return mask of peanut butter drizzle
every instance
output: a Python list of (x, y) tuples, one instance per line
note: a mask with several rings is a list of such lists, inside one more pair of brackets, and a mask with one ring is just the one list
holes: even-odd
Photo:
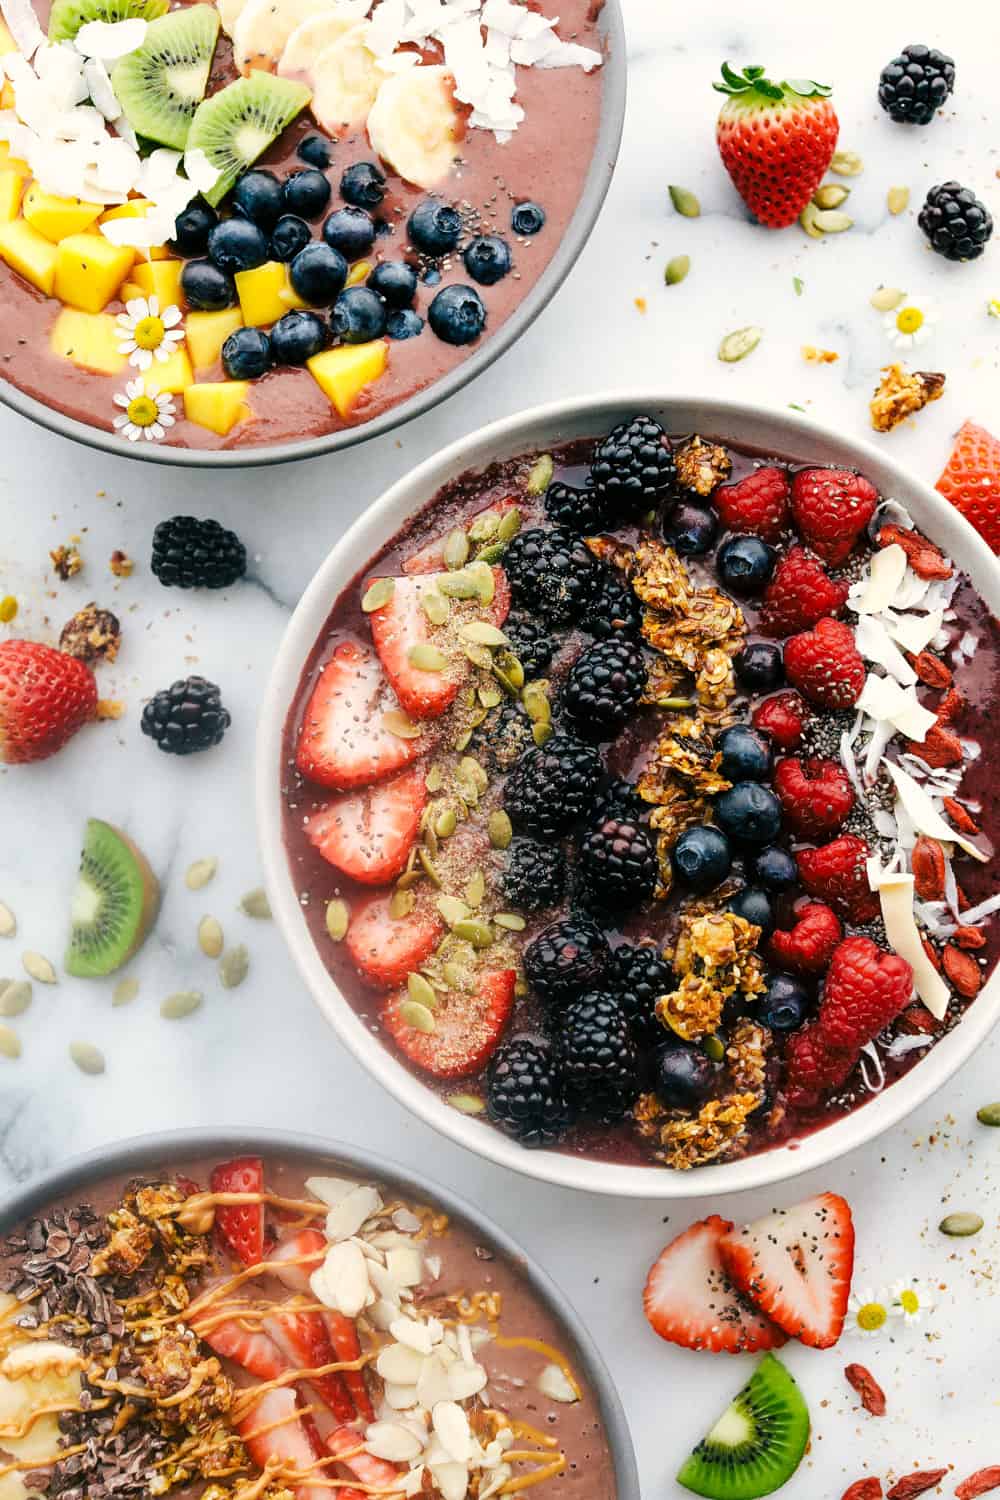
[(292, 1212), (296, 1212), (310, 1219), (324, 1217), (329, 1211), (328, 1206), (316, 1200), (289, 1198), (266, 1190), (261, 1192), (199, 1192), (163, 1209), (164, 1216), (178, 1216), (186, 1210), (194, 1213), (221, 1206), (266, 1205)]
[(508, 1337), (496, 1335), (494, 1341), (498, 1346), (506, 1348), (522, 1347), (532, 1349), (553, 1363), (559, 1366), (575, 1394), (578, 1401), (582, 1398), (582, 1391), (576, 1379), (571, 1365), (564, 1355), (553, 1346), (543, 1341), (528, 1337)]
[(0, 1480), (12, 1473), (30, 1471), (34, 1469), (42, 1469), (54, 1466), (65, 1459), (85, 1451), (87, 1444), (79, 1444), (71, 1447), (59, 1450), (56, 1454), (47, 1457), (16, 1461), (0, 1467)]
[[(516, 1476), (507, 1481), (499, 1490), (498, 1494), (513, 1494), (542, 1483), (561, 1474), (566, 1469), (567, 1459), (565, 1453), (559, 1453), (548, 1462), (538, 1466), (530, 1473), (524, 1476)], [(530, 1450), (523, 1451), (509, 1450), (504, 1456), (505, 1462), (532, 1462), (540, 1456)]]
[(308, 1381), (339, 1372), (361, 1370), (375, 1358), (379, 1350), (372, 1350), (351, 1361), (339, 1361), (311, 1368), (291, 1369), (266, 1382), (260, 1382), (251, 1387), (241, 1388), (233, 1407), (233, 1420), (239, 1422), (267, 1392), (301, 1381)]
[[(204, 1317), (196, 1312), (192, 1327), (199, 1336), (206, 1337), (209, 1332), (229, 1321), (234, 1321), (251, 1331), (266, 1318), (275, 1314), (288, 1313), (329, 1312), (329, 1308), (317, 1301), (308, 1301), (295, 1296), (282, 1300), (267, 1300), (259, 1302), (240, 1301), (228, 1302), (219, 1305), (212, 1317)], [(191, 1323), (189, 1308), (185, 1319)]]
[(457, 1320), (465, 1324), (473, 1324), (485, 1319), (491, 1325), (496, 1326), (502, 1315), (502, 1294), (498, 1292), (475, 1291), (470, 1295), (463, 1293), (451, 1294), (445, 1300), (455, 1308)]
[(201, 1309), (213, 1306), (220, 1298), (237, 1289), (246, 1282), (271, 1273), (276, 1273), (291, 1266), (302, 1265), (316, 1261), (315, 1253), (279, 1261), (263, 1261), (245, 1268), (197, 1297), (188, 1307), (173, 1314), (166, 1321), (183, 1321), (190, 1322), (197, 1317)]
[[(83, 1412), (83, 1408), (77, 1404), (65, 1404), (58, 1402), (51, 1405), (43, 1406), (31, 1411), (20, 1425), (0, 1424), (0, 1439), (7, 1438), (19, 1439), (25, 1437), (41, 1416)], [(98, 1403), (94, 1402), (88, 1410), (100, 1410), (107, 1406), (109, 1402)]]

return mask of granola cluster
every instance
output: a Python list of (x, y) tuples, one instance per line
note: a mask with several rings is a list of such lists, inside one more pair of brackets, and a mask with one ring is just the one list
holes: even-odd
[(933, 372), (909, 372), (902, 364), (894, 363), (884, 368), (881, 381), (870, 403), (871, 423), (877, 432), (888, 432), (929, 403), (940, 398), (943, 393), (946, 378), (944, 374)]
[(732, 473), (732, 461), (725, 447), (707, 441), (696, 434), (674, 452), (676, 475), (680, 486), (703, 498), (708, 496)]
[(95, 602), (91, 602), (73, 616), (63, 628), (60, 637), (60, 649), (71, 656), (89, 663), (100, 661), (113, 663), (118, 655), (121, 633), (121, 626), (116, 616), (109, 611), (99, 608)]
[(764, 989), (761, 961), (755, 948), (761, 931), (744, 918), (728, 912), (713, 912), (682, 918), (681, 929), (673, 949), (665, 954), (679, 980), (677, 988), (659, 999), (655, 1008), (659, 1019), (685, 1041), (696, 1041), (717, 1031), (727, 1001), (736, 995), (748, 1001)]

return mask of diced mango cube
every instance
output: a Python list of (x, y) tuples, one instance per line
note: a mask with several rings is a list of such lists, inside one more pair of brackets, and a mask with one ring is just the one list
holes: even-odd
[(67, 237), (80, 234), (96, 221), (102, 210), (102, 205), (87, 202), (79, 198), (66, 198), (45, 192), (36, 181), (31, 181), (25, 193), (23, 207), (23, 216), (37, 231), (53, 242), (59, 242)]
[(58, 248), (21, 218), (0, 225), (0, 257), (14, 270), (47, 295), (52, 295), (56, 275)]
[(158, 298), (161, 313), (169, 306), (179, 306), (182, 300), (180, 280), (184, 262), (174, 259), (163, 259), (150, 262), (137, 260), (130, 273), (130, 283), (141, 288), (141, 295), (147, 297), (154, 296)]
[(11, 32), (4, 22), (0, 19), (0, 55), (11, 53), (19, 50)]
[(222, 345), (232, 332), (244, 325), (239, 308), (231, 308), (218, 311), (191, 311), (185, 319), (185, 337), (191, 359), (196, 371), (211, 368), (219, 359)]
[(55, 294), (63, 301), (84, 311), (100, 312), (116, 294), (133, 265), (134, 253), (131, 248), (115, 246), (101, 236), (78, 234), (68, 236), (56, 247)]
[(237, 423), (250, 417), (251, 411), (245, 400), (249, 387), (249, 381), (220, 381), (190, 385), (184, 393), (185, 414), (189, 420), (221, 435), (226, 435)]
[(65, 306), (58, 314), (50, 336), (50, 346), (54, 354), (69, 360), (79, 367), (108, 375), (117, 374), (127, 366), (127, 356), (118, 351), (122, 335), (112, 314), (104, 313), (87, 313)]
[(288, 310), (305, 306), (290, 284), (287, 266), (281, 262), (267, 262), (254, 269), (236, 273), (235, 281), (244, 321), (247, 326), (266, 326), (274, 323)]
[(180, 394), (193, 384), (194, 376), (186, 349), (182, 345), (173, 351), (164, 362), (156, 359), (143, 376), (146, 391), (151, 394), (163, 393)]
[(7, 223), (17, 218), (19, 213), (24, 180), (21, 174), (10, 168), (0, 168), (0, 222)]
[(384, 339), (361, 344), (340, 346), (320, 353), (307, 361), (308, 368), (342, 418), (348, 417), (363, 390), (383, 374), (388, 363), (388, 345)]
[(347, 287), (353, 287), (364, 283), (373, 270), (373, 264), (368, 261), (362, 260), (355, 263), (350, 269), (345, 285)]
[(31, 177), (31, 170), (26, 162), (11, 155), (9, 144), (5, 142), (0, 142), (0, 167), (8, 168), (17, 172), (25, 178)]
[[(148, 212), (150, 205), (148, 199), (136, 198), (106, 210), (101, 216), (98, 222), (102, 224), (116, 219), (142, 217)], [(171, 251), (167, 244), (149, 248), (145, 253), (153, 260), (165, 259), (170, 257)]]
[(0, 108), (7, 110), (14, 109), (16, 104), (16, 95), (13, 86), (9, 81), (5, 81), (0, 89)]

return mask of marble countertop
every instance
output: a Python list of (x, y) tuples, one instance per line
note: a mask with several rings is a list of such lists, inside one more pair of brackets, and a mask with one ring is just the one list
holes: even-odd
[[(70, 613), (92, 598), (120, 614), (125, 642), (116, 666), (102, 671), (102, 693), (126, 700), (125, 719), (86, 731), (54, 761), (0, 774), (0, 897), (17, 913), (18, 936), (0, 943), (0, 974), (17, 974), (22, 948), (59, 958), (84, 818), (103, 815), (135, 834), (164, 882), (163, 916), (132, 969), (142, 986), (131, 1006), (112, 1009), (109, 984), (36, 985), (33, 1008), (17, 1022), (24, 1056), (0, 1071), (0, 1190), (78, 1150), (142, 1131), (208, 1124), (285, 1126), (368, 1145), (457, 1187), (510, 1227), (566, 1287), (603, 1347), (631, 1418), (646, 1495), (675, 1493), (670, 1476), (747, 1375), (748, 1364), (686, 1354), (657, 1342), (642, 1320), (639, 1292), (646, 1267), (667, 1238), (697, 1215), (680, 1204), (626, 1204), (553, 1189), (504, 1174), (439, 1139), (382, 1095), (338, 1044), (295, 976), (273, 925), (243, 916), (237, 903), (260, 879), (253, 820), (252, 767), (255, 709), (281, 630), (313, 570), (352, 518), (402, 470), (489, 419), (556, 396), (636, 384), (793, 404), (848, 433), (869, 437), (867, 400), (890, 347), (868, 297), (881, 282), (934, 299), (940, 320), (917, 365), (948, 374), (944, 398), (881, 442), (932, 482), (964, 417), (996, 426), (1000, 415), (1000, 322), (986, 317), (987, 299), (1000, 296), (1000, 237), (977, 264), (954, 267), (927, 252), (915, 216), (930, 184), (957, 176), (1000, 211), (995, 58), (984, 42), (981, 7), (895, 0), (878, 7), (844, 0), (822, 18), (785, 0), (712, 0), (686, 9), (657, 0), (624, 0), (630, 35), (631, 99), (620, 165), (602, 218), (573, 275), (529, 333), (475, 386), (395, 435), (310, 465), (215, 475), (170, 471), (72, 446), (0, 410), (0, 593), (19, 596), (18, 632), (52, 640)], [(791, 1500), (834, 1500), (858, 1476), (954, 1463), (957, 1478), (999, 1458), (995, 1343), (1000, 1307), (1000, 1134), (976, 1126), (975, 1109), (998, 1095), (998, 1038), (933, 1102), (872, 1147), (788, 1188), (711, 1206), (737, 1218), (827, 1187), (847, 1193), (857, 1213), (859, 1283), (923, 1275), (936, 1289), (937, 1309), (923, 1327), (823, 1355), (796, 1348), (787, 1355), (814, 1412), (813, 1448), (787, 1492)], [(712, 79), (723, 56), (834, 82), (843, 147), (862, 153), (866, 171), (851, 182), (852, 231), (813, 242), (796, 228), (774, 235), (751, 225), (714, 153)], [(214, 517), (241, 533), (253, 560), (247, 582), (219, 597), (163, 591), (148, 572), (149, 539), (155, 522), (179, 511)], [(191, 763), (160, 756), (138, 731), (139, 705), (150, 692), (193, 670), (220, 682), (234, 722), (222, 748)], [(930, 129), (905, 130), (888, 122), (873, 99), (878, 68), (912, 37), (943, 46), (958, 58), (955, 102)], [(194, 940), (203, 913), (221, 919), (229, 942), (247, 943), (252, 968), (241, 989), (221, 991)], [(889, 1393), (889, 1416), (878, 1422), (859, 1413), (841, 1374), (849, 1358), (869, 1363)], [(748, 323), (765, 330), (759, 349), (741, 365), (721, 365), (714, 354), (723, 334)], [(48, 550), (78, 533), (85, 571), (59, 586), (46, 567)], [(975, 1209), (987, 1226), (973, 1241), (944, 1240), (935, 1228), (944, 1211)], [(171, 990), (204, 989), (202, 1010), (183, 1024), (162, 1021), (158, 1003)], [(108, 1058), (104, 1076), (82, 1076), (66, 1054), (72, 1038), (93, 1040)], [(665, 190), (671, 181), (698, 193), (703, 215), (695, 222), (674, 215)], [(215, 883), (192, 895), (182, 873), (200, 856), (219, 857)], [(663, 265), (680, 252), (693, 260), (686, 282), (665, 289)], [(132, 579), (112, 579), (107, 558), (119, 547), (139, 561)], [(885, 194), (893, 184), (911, 188), (910, 210), (891, 218)], [(806, 364), (803, 343), (836, 350), (836, 364)]]

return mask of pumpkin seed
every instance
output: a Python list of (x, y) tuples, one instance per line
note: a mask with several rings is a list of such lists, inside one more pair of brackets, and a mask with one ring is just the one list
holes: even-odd
[(515, 654), (507, 648), (501, 648), (493, 660), (492, 664), (494, 672), (500, 682), (512, 696), (518, 696), (524, 685), (525, 677), (523, 666)]
[(426, 642), (421, 642), (409, 648), (407, 655), (410, 665), (419, 670), (433, 672), (442, 672), (448, 667), (448, 658), (436, 647)]
[(185, 876), (185, 882), (188, 888), (193, 891), (200, 890), (211, 881), (217, 871), (218, 861), (213, 857), (198, 859), (188, 867)]
[(508, 848), (512, 840), (513, 832), (511, 821), (507, 813), (500, 808), (491, 813), (488, 820), (488, 834), (490, 843), (493, 848), (500, 850), (504, 850)]
[(834, 154), (829, 168), (838, 175), (852, 177), (861, 174), (864, 168), (863, 160), (859, 154), (849, 151), (839, 151)]
[(407, 988), (410, 998), (433, 1012), (438, 1003), (438, 998), (433, 987), (421, 973), (411, 972), (407, 978)]
[(718, 1063), (723, 1061), (725, 1056), (725, 1048), (724, 1044), (720, 1038), (716, 1036), (709, 1036), (704, 1039), (703, 1048), (706, 1055), (713, 1061)]
[(398, 1013), (401, 1020), (413, 1029), (424, 1034), (432, 1034), (435, 1030), (435, 1022), (433, 1013), (424, 1005), (411, 999), (407, 999), (401, 1002), (398, 1007)]
[(16, 919), (12, 911), (2, 902), (0, 902), (0, 937), (11, 937), (15, 935), (17, 928)]
[(94, 1076), (104, 1073), (106, 1066), (104, 1055), (93, 1043), (78, 1040), (71, 1042), (68, 1049), (71, 1060), (83, 1073)]
[(449, 619), (451, 607), (449, 600), (435, 589), (423, 593), (420, 600), (421, 606), (429, 622), (436, 626), (443, 626)]
[(132, 1002), (138, 994), (140, 986), (139, 980), (131, 975), (120, 980), (113, 989), (111, 999), (112, 1006), (117, 1008)]
[(1000, 1127), (1000, 1103), (995, 1103), (982, 1107), (977, 1113), (977, 1118), (979, 1122), (985, 1126), (994, 1127)]
[(21, 1041), (13, 1029), (5, 1025), (0, 1024), (0, 1055), (12, 1060), (20, 1057), (22, 1050)]
[(694, 193), (687, 189), (676, 185), (669, 185), (668, 190), (671, 201), (675, 209), (682, 217), (695, 218), (699, 217), (701, 212), (699, 200)]
[(426, 849), (422, 847), (418, 851), (418, 860), (422, 868), (424, 873), (435, 887), (440, 888), (441, 882), (430, 855)]
[(389, 901), (389, 914), (391, 918), (396, 919), (404, 918), (410, 914), (415, 906), (416, 898), (413, 890), (403, 889), (396, 889)]
[(476, 517), (471, 524), (468, 531), (468, 540), (474, 544), (491, 540), (497, 535), (500, 523), (500, 515), (494, 510), (486, 510)]
[(212, 959), (216, 959), (221, 955), (224, 945), (224, 939), (222, 927), (218, 920), (210, 916), (204, 916), (199, 924), (198, 929), (198, 943), (203, 954)]
[(489, 709), (498, 705), (503, 700), (503, 693), (492, 684), (487, 684), (480, 687), (477, 694), (480, 703), (484, 708)]
[(472, 728), (461, 731), (456, 737), (452, 747), (456, 752), (460, 753), (468, 747), (472, 737)]
[(812, 202), (821, 210), (831, 210), (839, 208), (847, 199), (851, 190), (842, 184), (834, 183), (828, 183), (822, 185), (813, 196)]
[(463, 567), (470, 554), (470, 547), (469, 540), (464, 530), (456, 529), (449, 533), (443, 548), (443, 557), (446, 569), (450, 571), (455, 571)]
[(427, 791), (433, 793), (441, 789), (443, 782), (443, 768), (438, 764), (434, 764), (428, 770), (425, 777), (425, 783)]
[(906, 295), (902, 289), (880, 286), (872, 295), (870, 299), (870, 305), (878, 311), (887, 312), (896, 308)]
[(552, 480), (554, 472), (554, 461), (552, 455), (548, 453), (543, 453), (537, 458), (528, 474), (525, 488), (528, 496), (538, 496), (544, 494)]
[[(339, 898), (333, 898), (327, 904), (325, 912), (325, 924), (328, 935), (335, 942), (341, 942), (347, 933), (349, 923), (349, 910), (345, 901)], [(391, 899), (395, 900), (398, 893)]]
[(440, 577), (437, 582), (437, 586), (441, 593), (450, 598), (471, 599), (478, 597), (479, 587), (476, 579), (469, 569), (463, 569)]
[(476, 560), (492, 565), (500, 562), (506, 550), (506, 543), (498, 540), (482, 547), (476, 554)]
[(521, 513), (519, 508), (515, 506), (508, 509), (503, 515), (500, 521), (497, 534), (497, 540), (506, 544), (519, 532), (521, 524)]
[(481, 706), (479, 706), (470, 712), (469, 727), (476, 728), (484, 722), (487, 716), (487, 709)]
[(454, 924), (453, 931), (456, 936), (468, 942), (476, 949), (484, 949), (492, 945), (494, 940), (492, 930), (489, 923), (472, 917), (462, 919)]
[(499, 913), (494, 916), (493, 920), (495, 925), (506, 930), (519, 932), (524, 930), (526, 926), (525, 918), (518, 913)]
[(948, 1215), (939, 1223), (939, 1231), (949, 1237), (971, 1237), (979, 1233), (984, 1228), (984, 1220), (980, 1215), (970, 1212), (957, 1212)]
[(829, 210), (817, 210), (813, 217), (813, 222), (824, 234), (845, 232), (853, 226), (854, 222), (853, 218), (848, 214), (836, 209)]
[(402, 709), (391, 709), (384, 712), (381, 717), (381, 725), (389, 733), (395, 737), (410, 740), (420, 737), (421, 732), (421, 726), (413, 722)]
[(219, 964), (219, 975), (222, 986), (226, 989), (232, 989), (238, 987), (246, 979), (249, 969), (249, 954), (245, 945), (239, 945), (224, 952)]
[(171, 994), (161, 1004), (160, 1013), (163, 1018), (171, 1020), (186, 1018), (201, 1006), (203, 998), (202, 992), (192, 991), (184, 991)]
[(22, 964), (29, 977), (43, 984), (53, 985), (58, 982), (55, 970), (50, 961), (42, 955), (32, 950), (26, 950), (22, 955)]
[(468, 779), (481, 793), (485, 791), (488, 785), (488, 776), (481, 764), (473, 756), (464, 756), (460, 762), (457, 771), (458, 776), (464, 779)]
[(32, 986), (27, 980), (5, 980), (0, 982), (0, 1016), (11, 1018), (22, 1014), (30, 1006), (32, 998)]
[(672, 257), (667, 263), (664, 272), (664, 282), (668, 287), (683, 282), (689, 273), (691, 265), (690, 257), (685, 254)]
[(461, 645), (464, 653), (468, 660), (481, 669), (487, 671), (491, 670), (494, 662), (489, 648), (473, 642), (463, 641)]
[(811, 199), (804, 207), (799, 216), (799, 224), (810, 237), (817, 239), (822, 238), (822, 232), (815, 223), (816, 216), (819, 211)]
[(390, 602), (393, 597), (395, 588), (395, 580), (391, 577), (385, 577), (374, 580), (365, 591), (361, 601), (361, 607), (364, 613), (372, 613), (381, 609)]
[(494, 601), (496, 586), (496, 581), (493, 569), (489, 562), (483, 558), (478, 558), (469, 565), (467, 572), (472, 577), (476, 590), (476, 596), (484, 606), (488, 606)]
[(447, 839), (455, 832), (458, 820), (454, 808), (446, 807), (437, 817), (434, 826), (436, 834), (443, 839)]
[(446, 1102), (461, 1113), (469, 1115), (478, 1115), (483, 1113), (486, 1107), (482, 1098), (476, 1095), (468, 1093), (459, 1093), (447, 1097)]
[(904, 212), (909, 205), (910, 197), (910, 188), (903, 186), (894, 186), (889, 189), (887, 195), (887, 204), (890, 214), (895, 216)]
[(469, 909), (465, 902), (454, 896), (442, 893), (437, 899), (436, 905), (441, 916), (448, 926), (453, 929), (456, 923), (469, 916)]
[(553, 733), (553, 725), (549, 722), (543, 722), (539, 721), (532, 724), (532, 734), (535, 745), (540, 748), (544, 746)]
[(458, 634), (463, 640), (490, 647), (510, 647), (510, 640), (500, 629), (486, 621), (474, 620), (460, 627)]
[(248, 892), (241, 898), (240, 907), (244, 913), (254, 919), (267, 920), (271, 919), (272, 914), (268, 898), (265, 891), (261, 886)]
[(435, 857), (438, 853), (439, 847), (437, 835), (433, 824), (429, 823), (422, 830), (422, 837), (424, 845), (431, 857)]
[(739, 362), (755, 350), (763, 335), (763, 330), (752, 324), (728, 334), (721, 342), (718, 351), (718, 359), (723, 362)]
[(468, 883), (465, 894), (466, 903), (474, 909), (479, 907), (485, 895), (485, 878), (484, 873), (480, 870), (475, 872)]
[(546, 684), (539, 681), (533, 681), (525, 685), (522, 694), (522, 701), (529, 719), (535, 722), (548, 723), (551, 719), (551, 705), (548, 697)]
[(458, 962), (445, 962), (442, 967), (442, 974), (450, 988), (459, 989), (468, 988), (466, 971)]
[(423, 878), (423, 872), (415, 869), (409, 869), (396, 880), (396, 887), (397, 891), (407, 892)]

